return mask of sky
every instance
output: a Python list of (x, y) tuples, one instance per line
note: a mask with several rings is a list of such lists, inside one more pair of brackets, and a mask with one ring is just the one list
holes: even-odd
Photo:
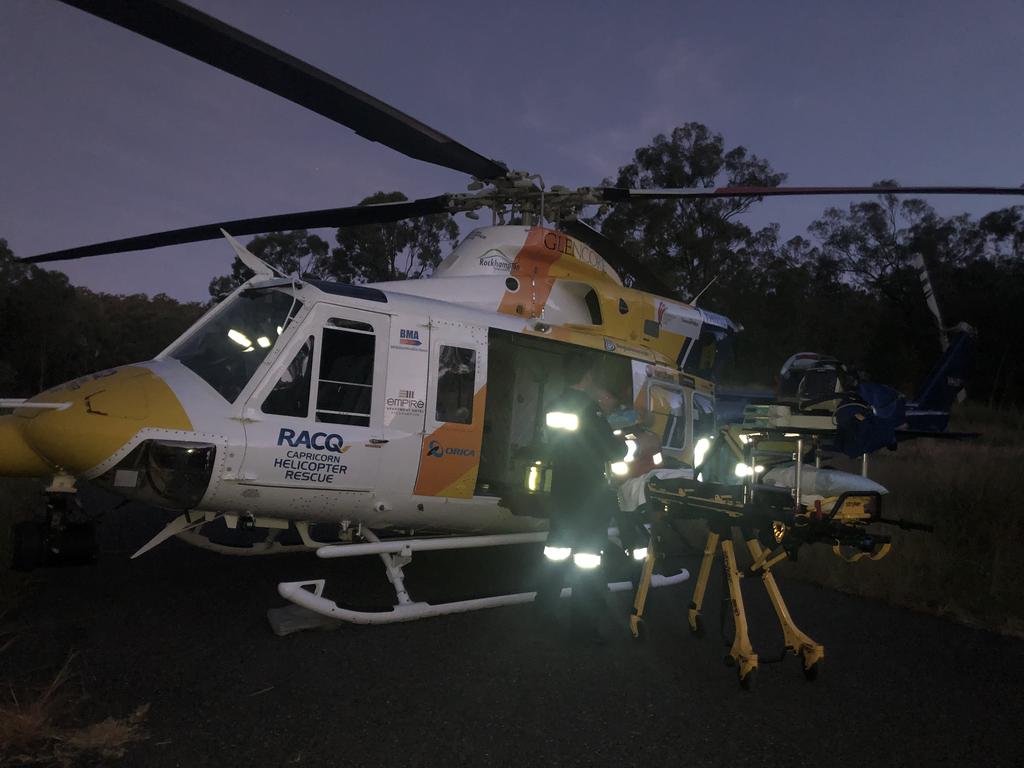
[[(797, 185), (865, 185), (889, 177), (906, 184), (1017, 185), (1024, 183), (1024, 3), (1017, 0), (962, 2), (774, 2), (684, 1), (411, 2), (335, 0), (192, 0), (193, 6), (325, 70), (510, 167), (542, 174), (547, 185), (595, 185), (631, 160), (634, 150), (684, 122), (699, 121), (763, 158)], [(377, 190), (401, 190), (411, 198), (465, 190), (467, 176), (408, 158), (254, 86), (55, 0), (0, 0), (0, 234), (19, 257), (104, 240), (229, 219), (355, 204)], [(166, 293), (180, 299), (205, 299), (210, 278), (228, 272), (233, 255), (227, 243), (217, 241), (57, 264), (78, 285), (113, 293)], [(784, 237), (799, 234), (829, 205), (846, 206), (849, 198), (765, 200), (746, 217), (752, 227), (779, 221)], [(1006, 198), (933, 199), (940, 213), (981, 213), (1010, 204)]]

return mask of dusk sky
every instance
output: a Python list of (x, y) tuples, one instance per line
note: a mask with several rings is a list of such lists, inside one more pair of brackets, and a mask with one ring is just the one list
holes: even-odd
[[(768, 160), (797, 185), (866, 184), (888, 177), (906, 184), (1024, 184), (1024, 2), (667, 2), (359, 3), (348, 0), (193, 0), (193, 5), (376, 96), (486, 155), (568, 187), (598, 183), (630, 160), (634, 150), (685, 121), (699, 121)], [(211, 221), (354, 204), (376, 190), (400, 190), (413, 197), (464, 191), (468, 177), (399, 155), (307, 110), (195, 60), (54, 0), (0, 0), (0, 232), (18, 256)], [(180, 299), (205, 299), (210, 278), (228, 271), (232, 253), (225, 242), (212, 242), (57, 264), (76, 284), (110, 292), (165, 292)], [(842, 197), (764, 201), (747, 219), (754, 226), (778, 220), (786, 237), (799, 233), (829, 205), (847, 205)], [(1011, 204), (1009, 199), (932, 199), (941, 213), (982, 212)]]

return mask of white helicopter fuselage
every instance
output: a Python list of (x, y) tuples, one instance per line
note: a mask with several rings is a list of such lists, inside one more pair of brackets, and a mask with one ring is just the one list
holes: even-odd
[(562, 391), (561, 360), (569, 350), (587, 349), (600, 358), (603, 375), (623, 404), (655, 410), (667, 454), (683, 459), (692, 450), (700, 414), (711, 414), (709, 381), (680, 371), (712, 316), (703, 311), (626, 288), (598, 254), (556, 231), (535, 227), (491, 227), (471, 233), (429, 280), (359, 286), (258, 275), (203, 317), (154, 360), (85, 377), (37, 395), (2, 420), (6, 449), (0, 451), (0, 474), (64, 474), (93, 481), (123, 495), (180, 511), (201, 511), (272, 528), (291, 521), (362, 525), (374, 529), (500, 533), (543, 529), (545, 520), (512, 512), (500, 499), (524, 484), (540, 432), (544, 406)]

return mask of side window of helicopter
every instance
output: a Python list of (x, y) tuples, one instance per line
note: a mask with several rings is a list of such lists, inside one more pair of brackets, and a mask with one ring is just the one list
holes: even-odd
[(650, 404), (649, 411), (653, 417), (652, 430), (661, 436), (662, 447), (680, 449), (685, 448), (686, 438), (685, 400), (683, 391), (677, 388), (658, 384), (652, 384), (649, 391)]
[(332, 319), (323, 331), (316, 403), (316, 421), (359, 426), (370, 426), (375, 348), (375, 334), (372, 326), (366, 323), (342, 319)]
[(300, 349), (262, 404), (261, 409), (264, 413), (284, 416), (307, 417), (309, 409), (312, 365), (314, 346), (314, 337), (310, 336)]
[(705, 395), (693, 392), (692, 401), (693, 438), (695, 442), (703, 437), (712, 437), (715, 433), (715, 419), (713, 399)]
[(475, 392), (476, 354), (475, 350), (445, 345), (440, 345), (437, 393), (435, 417), (437, 421), (464, 424), (473, 423), (473, 400)]

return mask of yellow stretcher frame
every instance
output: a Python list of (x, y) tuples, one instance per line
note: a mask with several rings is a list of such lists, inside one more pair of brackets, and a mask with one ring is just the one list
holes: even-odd
[[(801, 658), (805, 677), (810, 681), (816, 679), (824, 663), (824, 647), (806, 634), (795, 624), (772, 572), (773, 566), (787, 558), (787, 550), (781, 546), (771, 549), (764, 548), (751, 530), (737, 525), (743, 516), (741, 509), (750, 498), (745, 490), (742, 503), (726, 498), (693, 499), (699, 508), (715, 513), (723, 522), (709, 532), (688, 612), (688, 622), (691, 633), (699, 637), (705, 634), (701, 612), (713, 561), (721, 550), (729, 601), (734, 616), (735, 630), (727, 661), (736, 666), (741, 686), (748, 689), (752, 686), (758, 666), (758, 656), (751, 645), (742, 591), (742, 578), (758, 575), (764, 586), (782, 630), (786, 654), (791, 653)], [(757, 451), (786, 455), (799, 466), (802, 460), (804, 440), (811, 440), (816, 454), (818, 449), (817, 431), (803, 428), (759, 428), (752, 431), (734, 425), (719, 433), (727, 453), (753, 470), (743, 486), (747, 487), (755, 481)], [(869, 523), (872, 519), (868, 496), (854, 492), (818, 500), (817, 513), (827, 510), (831, 520), (849, 525)], [(658, 555), (652, 538), (649, 554), (636, 590), (629, 625), (634, 638), (643, 639), (643, 616), (650, 582)], [(832, 552), (851, 563), (864, 558), (876, 560), (888, 555), (892, 544), (884, 543), (873, 552), (853, 551), (837, 542)], [(753, 562), (745, 571), (739, 568), (732, 538), (741, 532)], [(811, 509), (801, 503), (799, 472), (793, 501), (797, 509), (810, 515)], [(862, 474), (866, 475), (866, 455), (862, 460)]]
[[(772, 566), (786, 557), (785, 552), (776, 552), (763, 548), (758, 540), (752, 536), (746, 539), (746, 545), (755, 562), (746, 573), (738, 567), (732, 539), (711, 531), (707, 538), (692, 601), (687, 609), (690, 632), (699, 637), (703, 635), (702, 608), (712, 566), (719, 549), (722, 553), (729, 595), (735, 626), (734, 638), (727, 658), (736, 666), (740, 685), (745, 689), (752, 688), (759, 662), (749, 638), (748, 625), (742, 591), (742, 578), (759, 573), (783, 631), (785, 652), (802, 657), (804, 676), (809, 680), (815, 680), (824, 662), (824, 648), (796, 626), (771, 571)], [(635, 595), (629, 622), (630, 632), (635, 639), (642, 640), (645, 635), (643, 615), (657, 556), (653, 538)]]

